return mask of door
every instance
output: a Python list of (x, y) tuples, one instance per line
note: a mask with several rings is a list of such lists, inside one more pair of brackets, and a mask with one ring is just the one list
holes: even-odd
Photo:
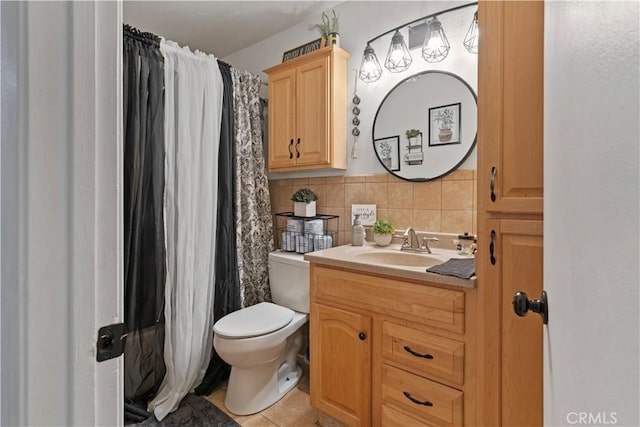
[(121, 170), (121, 3), (115, 2), (1, 2), (2, 24), (2, 240), (2, 425), (123, 425), (122, 357), (98, 364), (95, 358), (98, 326), (122, 321)]
[(370, 425), (371, 419), (371, 318), (355, 313), (313, 302), (311, 311), (310, 332), (311, 383), (319, 386), (311, 388), (311, 404), (332, 417), (351, 426), (362, 425)]
[(296, 100), (297, 128), (297, 135), (295, 144), (296, 154), (296, 164), (299, 166), (329, 164), (329, 147), (330, 141), (329, 137), (330, 103), (330, 94), (329, 73), (330, 55), (299, 65), (296, 72), (297, 86)]
[(525, 292), (530, 300), (539, 299), (543, 288), (543, 217), (542, 213), (543, 191), (543, 113), (542, 109), (543, 83), (544, 2), (503, 2), (481, 1), (477, 10), (480, 29), (478, 107), (478, 252), (476, 259), (480, 321), (478, 339), (478, 419), (480, 425), (505, 426), (541, 426), (543, 422), (543, 322), (541, 317), (533, 312), (521, 317), (514, 312), (513, 299), (516, 292)]
[(272, 74), (269, 79), (269, 139), (268, 143), (269, 169), (274, 170), (283, 167), (288, 168), (295, 165), (298, 157), (295, 150), (296, 134), (295, 110), (296, 88), (296, 69), (292, 67), (276, 74)]
[[(545, 272), (545, 286), (550, 298), (550, 321), (545, 333), (545, 425), (554, 426), (567, 425), (640, 426), (640, 362), (639, 358), (640, 316), (639, 294), (640, 272), (640, 99), (640, 2), (593, 3), (589, 2), (549, 2), (545, 9)], [(609, 28), (606, 33), (584, 31), (592, 27)]]

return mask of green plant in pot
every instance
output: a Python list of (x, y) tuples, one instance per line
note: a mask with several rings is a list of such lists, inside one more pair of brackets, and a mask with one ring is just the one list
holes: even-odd
[(418, 145), (418, 137), (421, 133), (419, 129), (408, 129), (410, 130), (406, 130), (406, 135), (409, 142), (409, 148), (411, 148)]
[(372, 230), (375, 243), (380, 246), (388, 246), (391, 242), (395, 229), (392, 223), (384, 219), (380, 219), (374, 222)]
[(418, 129), (410, 129), (406, 131), (406, 134), (407, 138), (415, 138), (419, 136), (420, 134), (420, 130)]
[(339, 19), (334, 10), (331, 10), (332, 16), (331, 18), (326, 12), (322, 12), (322, 23), (314, 26), (318, 31), (321, 36), (325, 41), (325, 46), (334, 45), (332, 44), (339, 45)]
[(294, 215), (304, 217), (311, 217), (316, 215), (316, 204), (317, 196), (311, 189), (305, 188), (296, 191), (291, 198), (294, 203)]

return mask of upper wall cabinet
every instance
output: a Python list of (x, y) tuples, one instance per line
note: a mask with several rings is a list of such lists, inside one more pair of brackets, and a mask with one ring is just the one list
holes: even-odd
[(482, 28), (481, 51), (479, 55), (478, 110), (479, 127), (483, 131), (478, 133), (479, 146), (478, 157), (478, 186), (482, 186), (482, 197), (486, 197), (486, 211), (497, 213), (542, 214), (543, 205), (543, 86), (544, 8), (541, 2), (486, 2), (478, 18), (484, 16), (484, 24), (491, 23)]
[(267, 69), (269, 88), (268, 127), (268, 171), (273, 172), (283, 172), (325, 168), (346, 169), (346, 106), (347, 62), (350, 55), (335, 44)]

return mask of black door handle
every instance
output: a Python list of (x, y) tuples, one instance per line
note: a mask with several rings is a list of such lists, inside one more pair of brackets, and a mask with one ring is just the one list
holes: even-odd
[(293, 159), (293, 154), (292, 149), (293, 143), (293, 139), (291, 139), (288, 148), (290, 154), (289, 158), (292, 159)]
[(542, 291), (541, 299), (537, 300), (529, 300), (527, 294), (524, 292), (516, 292), (513, 298), (513, 307), (515, 314), (522, 317), (526, 316), (529, 310), (530, 311), (540, 314), (543, 320), (543, 324), (548, 324), (549, 315), (548, 312), (548, 300), (546, 291)]
[(300, 138), (297, 138), (297, 142), (295, 146), (296, 152), (296, 158), (299, 158), (300, 156), (300, 150), (299, 152), (298, 147), (300, 143)]

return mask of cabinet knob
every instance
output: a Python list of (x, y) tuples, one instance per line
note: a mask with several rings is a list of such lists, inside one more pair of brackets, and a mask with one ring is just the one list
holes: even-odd
[(364, 332), (360, 332), (358, 336), (359, 336), (359, 339), (364, 341), (366, 338), (366, 334)]

